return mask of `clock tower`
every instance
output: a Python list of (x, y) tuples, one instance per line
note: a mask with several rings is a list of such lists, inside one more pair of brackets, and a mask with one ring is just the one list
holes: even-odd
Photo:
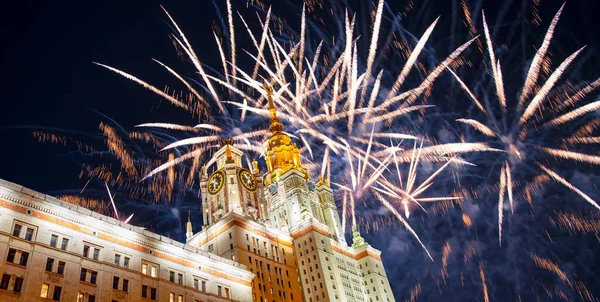
[(211, 225), (230, 212), (235, 212), (239, 214), (245, 214), (256, 220), (262, 219), (261, 210), (264, 206), (261, 201), (262, 199), (262, 180), (256, 167), (251, 167), (252, 171), (242, 167), (242, 152), (233, 146), (233, 140), (230, 138), (220, 140), (220, 147), (209, 164), (216, 164), (216, 169), (209, 175), (205, 165), (201, 170), (200, 184), (201, 188), (204, 221), (204, 225)]

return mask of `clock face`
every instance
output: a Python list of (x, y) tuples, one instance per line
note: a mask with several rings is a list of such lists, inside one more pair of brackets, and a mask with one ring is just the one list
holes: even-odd
[(221, 171), (217, 171), (211, 175), (208, 181), (208, 191), (210, 194), (214, 194), (220, 191), (224, 183), (225, 177), (224, 173)]
[(238, 176), (239, 180), (245, 188), (251, 191), (253, 191), (257, 189), (256, 181), (254, 177), (249, 170), (243, 169), (242, 169), (238, 172)]

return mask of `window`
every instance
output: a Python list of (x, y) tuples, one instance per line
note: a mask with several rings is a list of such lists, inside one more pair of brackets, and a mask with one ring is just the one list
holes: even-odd
[(8, 253), (7, 260), (5, 261), (12, 263), (14, 263), (14, 259), (16, 254), (16, 249), (10, 248)]
[(220, 296), (222, 296), (222, 286), (219, 285), (217, 289), (218, 289), (217, 291), (217, 295)]
[(181, 285), (183, 284), (183, 274), (179, 273), (178, 276), (178, 278), (177, 283)]
[(85, 283), (87, 274), (87, 269), (85, 268), (81, 268), (80, 275), (80, 281), (84, 281)]
[(195, 278), (194, 277), (193, 286), (195, 290), (199, 290), (199, 280)]
[(34, 229), (32, 228), (27, 228), (26, 234), (25, 236), (25, 240), (32, 241), (34, 232)]
[(171, 292), (169, 295), (169, 302), (175, 302), (175, 294)]
[(20, 293), (22, 288), (23, 280), (23, 278), (17, 277), (15, 279), (15, 283), (13, 288), (13, 292), (15, 292)]
[(40, 296), (42, 298), (48, 298), (49, 292), (49, 284), (45, 284), (45, 282), (42, 286)]
[(50, 244), (50, 246), (55, 247), (57, 246), (58, 236), (56, 235), (51, 235)]
[(100, 250), (99, 248), (94, 248), (93, 259), (95, 260), (99, 260), (99, 256)]
[(183, 295), (178, 295), (178, 302), (183, 302)]
[(232, 239), (232, 234), (233, 233), (229, 232), (229, 239)]
[(121, 256), (119, 254), (115, 254), (114, 259), (114, 264), (118, 266), (120, 265), (120, 260)]
[(128, 257), (124, 257), (124, 261), (123, 265), (125, 268), (129, 268), (129, 264), (130, 258)]
[(54, 287), (53, 300), (57, 301), (61, 300), (60, 299), (62, 288), (60, 286), (56, 286)]
[(151, 277), (155, 277), (156, 279), (157, 275), (157, 266), (152, 266), (151, 269)]
[(214, 248), (213, 244), (210, 244), (208, 247), (208, 251), (211, 252), (215, 249)]
[(97, 272), (95, 271), (90, 271), (90, 283), (95, 284), (96, 284), (97, 274)]
[(78, 293), (77, 300), (77, 302), (84, 302), (84, 294), (82, 293)]
[(0, 289), (7, 290), (10, 280), (11, 276), (7, 274), (3, 274), (2, 278), (0, 282)]
[(84, 245), (82, 255), (84, 257), (89, 257), (89, 254), (90, 246), (86, 245)]
[(151, 288), (151, 293), (150, 297), (152, 300), (156, 300), (156, 288)]
[(123, 279), (123, 283), (122, 288), (123, 291), (128, 292), (128, 286), (129, 280), (127, 279)]
[(65, 238), (62, 239), (62, 240), (60, 249), (62, 250), (66, 250), (67, 248), (67, 244), (68, 246), (69, 239)]
[(57, 270), (57, 274), (63, 275), (64, 273), (64, 271), (66, 263), (63, 261), (59, 261)]
[(147, 287), (146, 285), (142, 285), (142, 298), (147, 298)]
[(225, 287), (227, 288), (224, 288), (225, 298), (229, 298), (230, 296), (230, 292), (229, 288)]
[(203, 280), (201, 282), (201, 290), (202, 292), (206, 292), (206, 282), (207, 281)]
[(22, 226), (23, 225), (17, 224), (14, 225), (14, 226), (12, 235), (16, 237), (19, 237), (20, 235), (21, 230)]
[(148, 273), (148, 265), (145, 263), (143, 263), (142, 266), (142, 274), (147, 275)]
[(113, 287), (111, 288), (115, 289), (118, 289), (119, 279), (121, 278), (114, 276), (113, 277)]
[(47, 258), (46, 266), (45, 270), (51, 272), (53, 268), (54, 259), (50, 258)]
[(169, 274), (169, 281), (171, 282), (175, 282), (175, 273), (172, 271), (170, 271)]
[(27, 252), (21, 252), (21, 256), (20, 260), (19, 265), (26, 266), (27, 264), (29, 253)]
[(91, 295), (89, 295), (88, 298), (88, 302), (95, 302), (95, 296)]

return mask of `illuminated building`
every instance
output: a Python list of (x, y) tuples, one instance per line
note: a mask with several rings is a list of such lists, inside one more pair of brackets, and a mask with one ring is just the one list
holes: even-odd
[(234, 147), (232, 139), (223, 139), (220, 148), (206, 166), (215, 166), (210, 174), (204, 166), (200, 172), (201, 200), (204, 225), (201, 231), (194, 234), (191, 222), (187, 223), (185, 244), (0, 179), (0, 301), (46, 301), (51, 300), (84, 302), (141, 301), (198, 302), (203, 301), (370, 301), (395, 301), (378, 251), (367, 244), (356, 229), (352, 230), (352, 245), (348, 247), (328, 179), (314, 183), (307, 169), (303, 167), (300, 152), (279, 122), (269, 87), (265, 87), (269, 93), (270, 135), (265, 153), (267, 172), (262, 175), (255, 160), (249, 170), (243, 167), (243, 152)]
[(143, 301), (195, 302), (200, 301), (251, 301), (251, 281), (254, 275), (240, 264), (114, 219), (0, 179), (0, 301), (76, 301), (80, 302)]
[(256, 274), (252, 284), (252, 301), (395, 301), (378, 251), (367, 244), (354, 227), (351, 247), (346, 242), (338, 211), (333, 200), (333, 192), (327, 179), (314, 183), (309, 173), (303, 166), (299, 150), (288, 135), (283, 132), (283, 125), (279, 122), (269, 86), (264, 86), (268, 94), (270, 114), (270, 128), (271, 134), (264, 154), (268, 173), (261, 175), (257, 161), (253, 162), (250, 170), (243, 168), (242, 161), (243, 152), (234, 147), (231, 139), (222, 140), (221, 147), (207, 166), (217, 165), (210, 175), (204, 166), (200, 174), (204, 225), (201, 231), (194, 234), (190, 222), (187, 229), (187, 244), (240, 263)]

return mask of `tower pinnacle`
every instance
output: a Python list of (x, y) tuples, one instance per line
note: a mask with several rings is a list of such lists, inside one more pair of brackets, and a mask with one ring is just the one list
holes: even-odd
[(275, 105), (272, 97), (273, 93), (273, 89), (268, 83), (264, 82), (263, 84), (263, 88), (266, 92), (268, 101), (270, 117), (270, 125), (269, 130), (273, 133), (283, 132), (283, 126), (280, 122), (277, 116), (277, 113)]
[(188, 220), (186, 224), (186, 238), (188, 239), (192, 237), (193, 236), (193, 232), (192, 225), (190, 218), (190, 211), (188, 211)]

